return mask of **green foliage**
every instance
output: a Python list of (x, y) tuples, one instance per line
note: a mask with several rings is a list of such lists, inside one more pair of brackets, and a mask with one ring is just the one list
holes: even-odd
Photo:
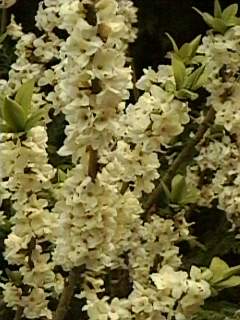
[(214, 16), (210, 15), (211, 14), (204, 12), (203, 14), (201, 11), (194, 7), (193, 8), (196, 12), (200, 14), (205, 22), (215, 31), (223, 34), (231, 27), (238, 25), (240, 25), (240, 18), (235, 16), (237, 15), (238, 9), (238, 4), (232, 4), (230, 5), (222, 11), (220, 4), (218, 0), (215, 0), (214, 5)]
[(173, 51), (174, 49), (173, 56), (176, 58), (182, 61), (185, 65), (189, 65), (192, 61), (195, 55), (201, 39), (201, 35), (200, 35), (193, 39), (190, 43), (186, 43), (182, 45), (180, 49), (178, 49), (177, 45), (174, 39), (167, 33), (166, 34), (170, 40), (173, 46)]
[(28, 115), (31, 110), (31, 102), (33, 93), (34, 85), (34, 79), (32, 79), (28, 81), (24, 82), (17, 92), (15, 97), (15, 101), (21, 106), (25, 114)]
[(14, 133), (27, 131), (38, 124), (41, 119), (43, 115), (43, 110), (31, 111), (31, 102), (33, 93), (34, 85), (34, 79), (30, 79), (22, 84), (15, 96), (15, 100), (7, 96), (2, 95), (0, 98), (0, 115), (1, 119), (0, 124), (0, 128), (2, 132), (14, 132)]
[(195, 91), (199, 89), (199, 88), (203, 86), (207, 78), (207, 69), (203, 64), (195, 69), (190, 68), (186, 68), (184, 61), (177, 56), (173, 54), (172, 57), (172, 67), (175, 80), (175, 88), (168, 83), (168, 85), (165, 89), (169, 91), (174, 91), (175, 96), (180, 99), (187, 99), (194, 100), (198, 98), (198, 94)]
[(240, 319), (240, 315), (236, 312), (239, 308), (240, 307), (236, 304), (230, 303), (229, 302), (220, 300), (221, 301), (214, 302), (209, 299), (205, 304), (204, 306), (197, 314), (193, 316), (192, 320), (238, 320)]
[(161, 181), (162, 185), (166, 198), (167, 201), (171, 203), (176, 204), (180, 206), (184, 206), (191, 203), (195, 203), (197, 200), (199, 195), (198, 192), (197, 188), (193, 185), (189, 184), (187, 186), (184, 175), (178, 174), (176, 175), (175, 175), (171, 182), (171, 190), (168, 189), (168, 188), (163, 181)]
[(240, 265), (238, 265), (233, 267), (229, 267), (227, 263), (223, 260), (218, 257), (213, 257), (213, 258), (210, 264), (209, 269), (212, 273), (212, 275), (210, 279), (209, 278), (209, 282), (215, 293), (217, 294), (217, 291), (226, 288), (234, 287), (240, 285), (240, 276), (236, 275), (240, 273)]

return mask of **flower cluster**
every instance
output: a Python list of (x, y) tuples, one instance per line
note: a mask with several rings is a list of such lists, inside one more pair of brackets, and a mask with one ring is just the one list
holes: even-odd
[[(213, 130), (208, 130), (205, 136), (205, 140), (199, 147), (199, 155), (195, 157), (195, 161), (194, 165), (188, 168), (188, 178), (195, 182), (196, 186), (200, 188), (201, 195), (197, 204), (211, 207), (213, 200), (217, 201), (218, 208), (224, 210), (229, 221), (231, 221), (233, 228), (239, 227), (240, 205), (239, 201), (240, 197), (239, 180), (238, 174), (239, 170), (239, 119), (240, 117), (238, 103), (240, 61), (238, 52), (240, 44), (238, 36), (240, 31), (239, 26), (235, 26), (222, 35), (210, 33), (203, 38), (202, 45), (198, 48), (198, 52), (203, 60), (208, 64), (208, 80), (206, 84), (206, 88), (209, 92), (207, 99), (207, 107), (213, 106), (216, 114), (214, 122), (215, 134)], [(208, 182), (203, 184), (200, 181), (204, 175), (209, 175)]]
[(45, 253), (44, 247), (50, 245), (54, 240), (54, 232), (57, 222), (57, 216), (49, 211), (49, 204), (47, 193), (51, 191), (51, 180), (55, 174), (54, 168), (48, 163), (48, 159), (46, 151), (47, 141), (46, 131), (43, 127), (37, 126), (28, 131), (25, 136), (21, 134), (2, 133), (0, 146), (1, 154), (1, 163), (3, 163), (0, 174), (1, 178), (1, 186), (5, 191), (5, 197), (10, 199), (14, 213), (10, 220), (12, 226), (11, 231), (5, 241), (5, 249), (4, 256), (10, 265), (19, 265), (18, 281), (13, 279), (9, 282), (2, 285), (5, 302), (14, 309), (23, 308), (23, 312), (26, 317), (31, 318), (41, 315), (51, 319), (51, 311), (47, 308), (49, 293), (45, 292), (47, 288), (59, 293), (59, 281), (61, 280), (53, 271), (54, 264), (49, 261), (50, 257), (49, 253)]
[[(240, 226), (239, 155), (239, 112), (238, 107), (239, 77), (239, 26), (234, 26), (221, 35), (209, 32), (198, 48), (200, 36), (179, 50), (174, 42), (171, 65), (159, 65), (157, 72), (148, 67), (137, 83), (133, 83), (131, 61), (128, 55), (128, 45), (136, 39), (136, 9), (130, 0), (42, 0), (35, 18), (39, 34), (29, 33), (25, 34), (12, 18), (6, 33), (16, 39), (16, 62), (12, 64), (8, 81), (1, 80), (0, 87), (12, 104), (0, 106), (0, 115), (4, 122), (18, 120), (17, 115), (6, 112), (6, 107), (15, 106), (12, 110), (20, 113), (16, 97), (24, 103), (27, 99), (21, 86), (30, 79), (36, 80), (32, 98), (32, 112), (41, 111), (40, 123), (0, 134), (0, 226), (10, 222), (10, 229), (5, 241), (4, 259), (18, 271), (5, 272), (9, 280), (2, 278), (1, 285), (5, 304), (28, 319), (40, 318), (58, 320), (64, 318), (74, 293), (81, 302), (79, 313), (86, 311), (90, 320), (136, 320), (184, 320), (192, 317), (212, 294), (212, 284), (224, 286), (226, 273), (238, 270), (220, 262), (223, 273), (219, 280), (210, 269), (207, 275), (202, 269), (195, 266), (183, 271), (179, 243), (194, 240), (187, 217), (188, 201), (176, 201), (193, 187), (199, 188), (198, 205), (210, 206), (217, 198), (219, 208), (225, 211), (228, 218), (234, 225)], [(49, 161), (48, 124), (55, 119), (50, 116), (50, 110), (65, 117), (65, 139), (54, 156), (71, 158), (71, 165), (61, 170)], [(191, 101), (198, 97), (197, 91), (201, 86), (209, 92), (204, 109), (194, 119)], [(156, 202), (146, 211), (145, 200), (158, 189), (161, 178), (159, 200), (164, 199), (160, 206)], [(205, 111), (212, 108), (215, 113), (213, 127), (206, 130)], [(139, 91), (139, 98), (129, 104), (130, 90), (134, 88)], [(210, 183), (203, 183), (201, 178), (208, 170), (214, 174)], [(194, 153), (194, 162), (185, 164), (187, 152)], [(182, 147), (179, 158), (170, 148)], [(186, 147), (181, 142), (190, 131)], [(4, 205), (7, 200), (10, 207), (8, 213)], [(221, 135), (215, 138), (213, 128)], [(165, 152), (166, 163), (160, 162)], [(173, 165), (165, 174), (165, 167)], [(8, 97), (15, 95), (15, 100)]]

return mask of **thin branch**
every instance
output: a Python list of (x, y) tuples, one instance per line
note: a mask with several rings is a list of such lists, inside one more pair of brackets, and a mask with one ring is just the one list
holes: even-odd
[(64, 320), (65, 317), (69, 309), (76, 285), (80, 276), (79, 268), (73, 268), (69, 273), (69, 275), (67, 279), (65, 279), (65, 284), (64, 289), (61, 295), (56, 311), (54, 315), (53, 320)]
[(88, 174), (92, 179), (93, 183), (95, 181), (98, 170), (98, 157), (97, 150), (95, 150), (91, 147), (93, 146), (89, 146), (88, 145), (87, 150), (89, 153), (88, 170)]
[[(164, 183), (168, 186), (175, 175), (180, 166), (188, 159), (193, 156), (193, 152), (195, 147), (202, 139), (205, 133), (209, 127), (214, 121), (215, 117), (215, 111), (211, 106), (204, 119), (201, 125), (200, 125), (194, 138), (189, 141), (182, 150), (178, 156), (174, 161), (162, 179)], [(160, 180), (158, 185), (150, 195), (145, 203), (143, 203), (143, 207), (145, 210), (143, 220), (147, 220), (152, 207), (154, 205), (158, 203), (162, 193), (164, 192), (163, 185)]]
[(0, 30), (0, 34), (2, 34), (6, 31), (7, 17), (7, 9), (5, 8), (4, 7), (1, 11), (1, 19)]
[(22, 319), (23, 312), (24, 308), (20, 306), (19, 305), (17, 309), (13, 320), (18, 320)]

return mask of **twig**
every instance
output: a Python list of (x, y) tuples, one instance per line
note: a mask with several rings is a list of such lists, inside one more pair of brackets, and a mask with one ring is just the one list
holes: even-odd
[[(202, 123), (199, 127), (196, 134), (194, 138), (190, 140), (182, 150), (178, 156), (173, 162), (171, 166), (163, 177), (162, 181), (168, 186), (175, 175), (180, 166), (193, 154), (194, 147), (201, 141), (205, 133), (209, 127), (213, 123), (215, 116), (215, 111), (211, 106), (205, 118)], [(158, 185), (150, 195), (145, 203), (143, 203), (143, 207), (145, 210), (143, 217), (143, 220), (147, 220), (150, 211), (152, 206), (158, 202), (160, 197), (163, 192), (163, 185), (160, 180)]]
[(1, 11), (1, 19), (0, 30), (0, 34), (2, 34), (6, 31), (7, 17), (7, 9), (5, 8), (4, 7)]
[(89, 153), (88, 170), (88, 174), (92, 179), (93, 183), (95, 181), (98, 169), (98, 157), (97, 150), (95, 150), (91, 147), (93, 146), (89, 146), (88, 145), (87, 150)]
[(15, 314), (14, 319), (14, 320), (18, 320), (22, 319), (23, 312), (24, 308), (20, 306), (18, 306), (18, 307)]
[(69, 277), (65, 280), (65, 284), (64, 289), (61, 295), (56, 311), (54, 315), (53, 320), (64, 320), (65, 317), (68, 310), (70, 306), (71, 301), (74, 294), (75, 287), (79, 276), (79, 271), (77, 268), (73, 268), (69, 273)]

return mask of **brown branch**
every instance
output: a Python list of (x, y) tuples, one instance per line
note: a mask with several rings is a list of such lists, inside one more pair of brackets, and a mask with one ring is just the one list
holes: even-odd
[(69, 273), (69, 275), (67, 279), (65, 279), (65, 284), (64, 289), (61, 295), (56, 311), (53, 317), (53, 320), (64, 320), (65, 317), (69, 309), (72, 299), (76, 285), (79, 281), (81, 270), (83, 273), (83, 265), (82, 268), (73, 268)]
[[(215, 110), (211, 107), (210, 107), (201, 125), (200, 125), (194, 138), (189, 141), (182, 150), (178, 156), (173, 162), (169, 169), (167, 171), (162, 180), (167, 186), (171, 183), (171, 181), (175, 175), (180, 166), (190, 157), (192, 157), (195, 146), (201, 141), (205, 133), (209, 127), (214, 121), (215, 117)], [(152, 206), (158, 203), (162, 193), (164, 192), (161, 180), (158, 185), (150, 195), (145, 203), (143, 203), (143, 207), (145, 210), (143, 217), (144, 222), (148, 219)]]
[(89, 146), (88, 145), (87, 150), (89, 153), (88, 170), (88, 175), (91, 177), (93, 182), (95, 181), (98, 170), (98, 157), (97, 150), (95, 150), (91, 147), (93, 146)]
[(124, 181), (122, 184), (121, 191), (120, 189), (120, 194), (124, 195), (124, 194), (127, 190), (129, 186), (129, 182)]
[(24, 308), (20, 306), (18, 306), (13, 320), (18, 320), (22, 319), (23, 312)]

